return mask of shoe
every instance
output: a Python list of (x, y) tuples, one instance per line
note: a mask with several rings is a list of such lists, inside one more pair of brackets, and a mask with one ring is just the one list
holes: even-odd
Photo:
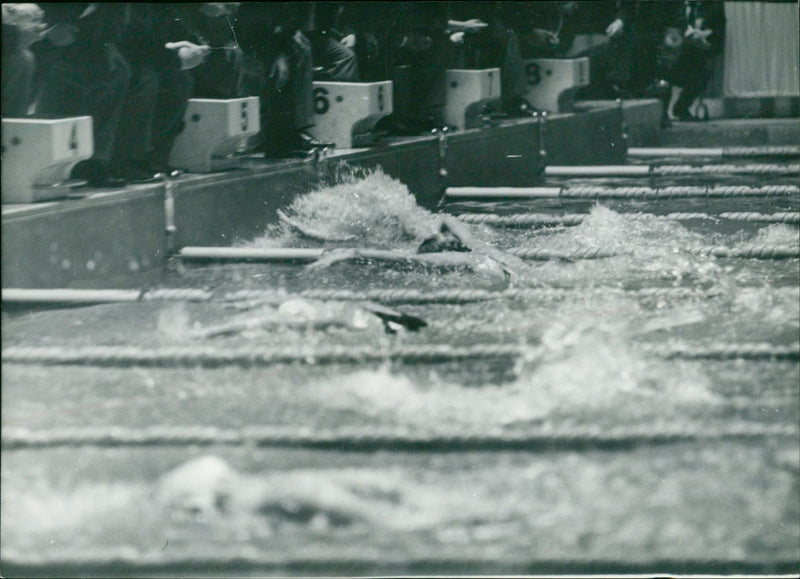
[(335, 147), (335, 143), (321, 142), (309, 134), (304, 131), (301, 131), (297, 133), (299, 149), (302, 151), (312, 151), (315, 149), (326, 149)]
[(698, 119), (692, 115), (688, 110), (684, 112), (676, 113), (676, 120), (683, 122), (696, 122)]
[(541, 112), (523, 98), (508, 104), (503, 109), (503, 113), (510, 118), (520, 118), (531, 117)]
[(77, 163), (71, 172), (70, 179), (85, 181), (88, 186), (94, 188), (119, 188), (123, 187), (127, 184), (126, 179), (112, 170), (110, 163), (97, 159), (89, 159)]
[(136, 161), (128, 159), (129, 160), (120, 161), (116, 163), (116, 173), (124, 177), (129, 184), (145, 184), (157, 182), (161, 180), (159, 172), (150, 168), (150, 163), (145, 160)]
[(165, 176), (169, 178), (176, 178), (182, 175), (184, 172), (180, 169), (175, 168), (165, 163), (154, 162), (149, 164), (148, 169), (154, 175), (160, 175)]

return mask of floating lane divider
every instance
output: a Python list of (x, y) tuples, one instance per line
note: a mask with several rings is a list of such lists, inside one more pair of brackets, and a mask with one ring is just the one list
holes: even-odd
[[(486, 213), (462, 213), (457, 216), (461, 221), (471, 224), (483, 224), (501, 227), (541, 226), (576, 226), (582, 223), (588, 215), (582, 214), (550, 215), (537, 213), (521, 213), (509, 215), (502, 215)], [(686, 213), (672, 213), (661, 215), (649, 213), (636, 213), (624, 214), (625, 218), (655, 218), (677, 220), (715, 220), (724, 219), (733, 221), (775, 223), (800, 224), (800, 212), (782, 212), (770, 214), (763, 214), (752, 212), (728, 212), (715, 215), (685, 212)]]
[[(210, 291), (178, 288), (168, 288), (148, 290), (125, 290), (131, 292), (119, 294), (117, 290), (81, 290), (8, 288), (3, 290), (2, 296), (4, 304), (74, 304), (121, 303), (136, 301), (198, 301), (243, 302), (250, 301), (279, 304), (287, 300), (300, 298), (318, 300), (349, 301), (369, 301), (390, 304), (464, 304), (503, 299), (559, 299), (574, 293), (575, 289), (553, 288), (515, 288), (499, 291), (476, 289), (451, 289), (426, 291), (404, 288), (373, 289), (359, 292), (339, 289), (309, 289), (290, 294), (277, 290), (239, 290), (218, 296)], [(719, 296), (722, 292), (718, 290), (698, 290), (691, 288), (664, 287), (633, 290), (611, 288), (577, 289), (579, 291), (602, 295), (622, 295), (647, 298), (707, 298)], [(136, 300), (128, 299), (135, 293), (141, 296)]]
[[(306, 261), (313, 261), (317, 259), (309, 256), (302, 260), (284, 257), (295, 251), (306, 251), (302, 250), (266, 248), (244, 248), (192, 247), (190, 260), (200, 261), (247, 262)], [(786, 246), (744, 246), (740, 248), (714, 247), (688, 249), (689, 253), (719, 257), (732, 257), (756, 259), (786, 259), (800, 256), (800, 247)], [(600, 259), (617, 256), (621, 254), (594, 248), (588, 248), (565, 252), (561, 252), (531, 248), (511, 248), (503, 251), (521, 258), (535, 261)], [(360, 259), (401, 262), (406, 259), (410, 262), (437, 267), (462, 267), (463, 263), (456, 261), (451, 263), (443, 262), (428, 263), (422, 259), (414, 261), (415, 255), (405, 256), (391, 251), (359, 248), (354, 256)], [(437, 254), (422, 254), (423, 257)], [(323, 250), (317, 250), (320, 255)], [(182, 251), (179, 256), (184, 256)]]
[(316, 261), (323, 254), (323, 249), (315, 248), (262, 248), (240, 247), (183, 247), (178, 254), (179, 258), (186, 261), (245, 261), (302, 262), (307, 263)]
[(800, 146), (765, 146), (763, 147), (736, 147), (714, 148), (679, 148), (673, 147), (639, 148), (632, 147), (627, 150), (628, 157), (644, 158), (655, 157), (717, 157), (721, 158), (748, 157), (795, 157), (800, 156)]
[(541, 451), (557, 449), (583, 449), (587, 448), (624, 449), (636, 446), (694, 441), (798, 437), (798, 429), (792, 425), (747, 423), (743, 422), (715, 427), (701, 425), (593, 426), (537, 426), (511, 432), (498, 428), (443, 428), (421, 432), (419, 428), (343, 427), (331, 430), (284, 427), (267, 427), (228, 429), (200, 426), (127, 428), (115, 427), (89, 427), (39, 430), (9, 427), (3, 429), (2, 446), (4, 450), (15, 450), (64, 446), (103, 446), (107, 447), (216, 445), (331, 449), (355, 451), (396, 450), (460, 451), (497, 450)]
[(800, 175), (800, 164), (764, 164), (730, 165), (718, 164), (720, 165), (628, 165), (546, 166), (544, 172), (544, 176), (559, 177), (627, 177), (656, 176), (705, 175), (723, 175), (727, 174), (768, 176), (773, 175), (789, 176)]
[[(734, 248), (721, 246), (717, 247), (704, 247), (683, 249), (689, 254), (719, 258), (765, 259), (766, 260), (800, 258), (800, 246), (759, 246), (753, 245)], [(568, 252), (557, 253), (531, 248), (510, 248), (506, 252), (519, 258), (537, 261), (546, 261), (559, 259), (564, 260), (602, 259), (625, 254), (609, 252), (594, 248), (590, 248)]]
[[(542, 352), (540, 348), (494, 343), (460, 347), (444, 344), (423, 344), (382, 349), (371, 347), (349, 347), (337, 346), (315, 349), (246, 347), (226, 348), (196, 344), (189, 346), (174, 346), (155, 349), (132, 346), (92, 346), (73, 348), (30, 346), (17, 346), (2, 349), (2, 363), (45, 365), (71, 365), (109, 367), (155, 367), (164, 368), (187, 367), (263, 367), (281, 364), (331, 365), (340, 364), (358, 364), (389, 361), (408, 364), (457, 362), (469, 360), (524, 357), (535, 358)], [(653, 346), (641, 347), (645, 354), (668, 359), (713, 360), (736, 360), (800, 361), (800, 343), (787, 346), (758, 343), (754, 344), (722, 344), (706, 346), (683, 345)]]
[(676, 186), (657, 188), (640, 186), (626, 187), (579, 186), (565, 188), (561, 187), (451, 187), (446, 189), (444, 197), (448, 201), (464, 199), (492, 201), (502, 199), (550, 199), (559, 198), (582, 199), (666, 199), (692, 197), (734, 197), (767, 196), (800, 195), (800, 187), (793, 185), (772, 185), (759, 187), (739, 186)]
[(2, 292), (2, 303), (7, 304), (70, 304), (79, 305), (83, 304), (122, 303), (156, 300), (207, 301), (213, 295), (209, 291), (182, 288), (116, 290), (118, 289), (59, 289), (5, 288)]

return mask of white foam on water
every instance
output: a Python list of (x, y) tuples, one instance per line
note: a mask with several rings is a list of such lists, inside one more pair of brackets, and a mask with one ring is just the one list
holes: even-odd
[(709, 244), (702, 235), (689, 231), (677, 221), (646, 215), (629, 215), (616, 212), (598, 203), (580, 225), (547, 235), (528, 235), (523, 244), (533, 248), (565, 253), (595, 250), (615, 254), (615, 257), (597, 260), (579, 260), (567, 265), (553, 261), (541, 265), (539, 270), (545, 280), (567, 284), (604, 283), (610, 282), (625, 283), (632, 275), (641, 280), (641, 275), (654, 279), (672, 281), (675, 286), (689, 279), (695, 284), (716, 284), (724, 273), (712, 258), (695, 255), (689, 251)]
[(800, 229), (796, 226), (784, 224), (771, 224), (758, 230), (752, 241), (748, 242), (756, 245), (797, 247), (800, 243)]
[[(442, 219), (416, 204), (416, 200), (405, 185), (387, 175), (380, 168), (372, 170), (343, 171), (338, 175), (336, 185), (322, 186), (317, 190), (297, 197), (285, 212), (309, 229), (332, 239), (355, 239), (360, 246), (386, 248), (413, 247), (415, 243), (436, 232)], [(279, 242), (285, 243), (298, 239), (289, 226), (284, 225), (272, 229), (264, 236), (254, 241), (249, 245), (260, 246), (271, 246)]]

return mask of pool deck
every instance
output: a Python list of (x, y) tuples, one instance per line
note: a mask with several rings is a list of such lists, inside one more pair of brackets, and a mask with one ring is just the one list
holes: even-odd
[(712, 138), (716, 144), (775, 144), (800, 142), (800, 119), (712, 121), (662, 130), (658, 127), (660, 105), (656, 100), (620, 101), (594, 101), (581, 104), (577, 113), (551, 115), (547, 118), (503, 121), (488, 127), (451, 133), (443, 140), (437, 135), (407, 138), (388, 138), (373, 148), (337, 150), (323, 159), (269, 160), (252, 156), (243, 158), (241, 169), (211, 174), (186, 174), (173, 182), (175, 230), (173, 237), (166, 234), (165, 187), (161, 183), (106, 190), (77, 190), (72, 198), (29, 204), (3, 204), (2, 209), (2, 287), (26, 288), (81, 287), (138, 287), (159, 277), (172, 250), (189, 245), (226, 246), (255, 237), (277, 219), (277, 210), (289, 204), (298, 195), (309, 191), (340, 162), (363, 167), (382, 167), (386, 173), (406, 184), (421, 206), (434, 210), (446, 186), (523, 186), (537, 183), (544, 165), (623, 163), (628, 146), (672, 145), (701, 146)]

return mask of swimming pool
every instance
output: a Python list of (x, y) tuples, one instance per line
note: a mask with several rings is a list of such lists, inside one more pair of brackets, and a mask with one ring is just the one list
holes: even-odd
[[(98, 347), (199, 353), (178, 364), (155, 362), (127, 365), (3, 363), (4, 444), (3, 495), (3, 552), (19, 564), (95, 564), (99, 570), (218, 569), (238, 571), (367, 573), (388, 572), (496, 573), (653, 571), (786, 572), (800, 560), (798, 429), (800, 415), (797, 355), (770, 360), (770, 351), (796, 347), (800, 322), (798, 259), (764, 260), (708, 257), (699, 250), (712, 246), (795, 246), (800, 242), (797, 225), (720, 219), (720, 212), (798, 212), (798, 195), (765, 198), (638, 200), (552, 200), (449, 203), (442, 209), (449, 214), (534, 212), (584, 215), (580, 225), (527, 228), (468, 226), (475, 237), (505, 251), (532, 249), (567, 255), (598, 249), (615, 254), (611, 258), (525, 261), (509, 276), (481, 267), (439, 268), (344, 262), (323, 269), (285, 264), (181, 265), (162, 285), (207, 290), (214, 298), (202, 302), (154, 301), (41, 311), (6, 317), (3, 335), (4, 350), (38, 345), (85, 352)], [(357, 172), (296, 200), (288, 212), (333, 240), (326, 245), (413, 249), (438, 226), (440, 217), (417, 207), (403, 185), (381, 174)], [(423, 295), (468, 291), (461, 303), (393, 303), (393, 307), (428, 321), (419, 332), (386, 333), (380, 324), (262, 325), (216, 337), (196, 337), (214, 325), (271, 313), (275, 300), (257, 298), (278, 289), (287, 300), (310, 290), (348, 291), (361, 300), (389, 289), (412, 289)], [(383, 351), (466, 348), (473, 358), (443, 356), (429, 363), (397, 357), (383, 361), (319, 363), (318, 353), (335, 348)], [(215, 500), (190, 504), (207, 490), (195, 477), (186, 480), (177, 498), (164, 490), (171, 468), (209, 454), (228, 464), (208, 471)], [(295, 364), (205, 364), (202, 354), (255, 350), (300, 352)], [(249, 247), (320, 247), (321, 243), (277, 223)], [(697, 184), (694, 178), (600, 180), (603, 186)], [(703, 184), (793, 184), (796, 179), (735, 177), (703, 180)], [(730, 346), (762, 347), (753, 359), (715, 354)], [(663, 217), (680, 211), (705, 214), (689, 220)], [(483, 355), (498, 346), (514, 346), (515, 354)], [(552, 184), (575, 186), (599, 180), (551, 180)]]

